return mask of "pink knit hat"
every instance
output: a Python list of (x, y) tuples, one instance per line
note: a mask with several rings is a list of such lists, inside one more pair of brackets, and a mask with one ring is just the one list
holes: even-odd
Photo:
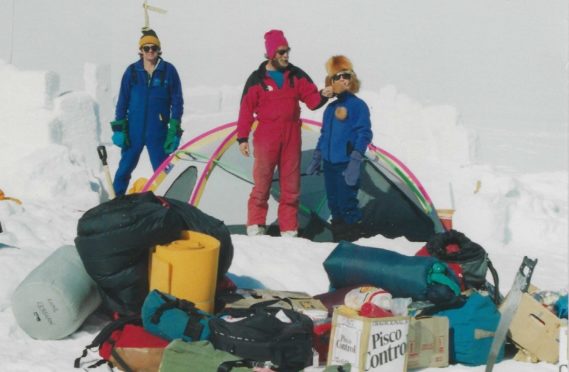
[(279, 30), (269, 30), (264, 36), (265, 40), (266, 54), (269, 59), (274, 58), (276, 51), (279, 46), (288, 46), (288, 42), (284, 35), (283, 31)]

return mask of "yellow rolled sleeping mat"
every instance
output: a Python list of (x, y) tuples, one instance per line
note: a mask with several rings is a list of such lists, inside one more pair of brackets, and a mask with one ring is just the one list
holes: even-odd
[(206, 312), (213, 313), (214, 307), (214, 299), (217, 282), (217, 275), (220, 245), (218, 240), (208, 235), (192, 231), (183, 231), (181, 239), (174, 241), (169, 244), (155, 246), (150, 257), (150, 272), (149, 276), (150, 290), (156, 289), (182, 299), (188, 300), (194, 303), (196, 307)]

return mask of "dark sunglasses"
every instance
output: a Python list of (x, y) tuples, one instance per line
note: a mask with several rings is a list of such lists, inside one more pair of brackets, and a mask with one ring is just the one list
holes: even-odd
[(286, 49), (281, 49), (276, 51), (277, 54), (279, 55), (283, 55), (287, 53), (290, 53), (290, 48)]
[(332, 81), (337, 81), (341, 79), (339, 78), (343, 78), (345, 80), (349, 80), (352, 78), (352, 74), (348, 72), (341, 72), (343, 73), (338, 73), (333, 76), (332, 77)]
[(154, 52), (158, 51), (160, 49), (159, 47), (155, 45), (150, 45), (152, 46), (143, 46), (142, 49), (145, 52), (153, 51)]

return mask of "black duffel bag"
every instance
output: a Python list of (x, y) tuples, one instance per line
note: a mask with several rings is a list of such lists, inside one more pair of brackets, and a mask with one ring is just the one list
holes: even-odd
[(268, 307), (274, 300), (256, 304), (246, 309), (226, 309), (215, 318), (211, 319), (209, 323), (211, 333), (210, 339), (215, 348), (225, 351), (246, 359), (261, 362), (271, 362), (271, 369), (288, 372), (299, 371), (312, 364), (312, 341), (313, 323), (309, 316), (287, 309)]

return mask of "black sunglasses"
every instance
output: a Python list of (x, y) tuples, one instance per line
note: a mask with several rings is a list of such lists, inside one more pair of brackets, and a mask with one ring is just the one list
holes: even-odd
[(148, 52), (152, 50), (154, 52), (158, 51), (160, 49), (159, 47), (155, 45), (150, 45), (152, 46), (143, 46), (142, 49), (144, 52)]
[(290, 48), (286, 49), (281, 49), (276, 51), (277, 54), (279, 55), (283, 55), (287, 53), (290, 53)]
[(338, 73), (333, 76), (332, 77), (332, 81), (337, 81), (341, 79), (339, 78), (343, 78), (345, 80), (349, 80), (352, 78), (352, 74), (348, 72), (340, 72), (342, 73)]

